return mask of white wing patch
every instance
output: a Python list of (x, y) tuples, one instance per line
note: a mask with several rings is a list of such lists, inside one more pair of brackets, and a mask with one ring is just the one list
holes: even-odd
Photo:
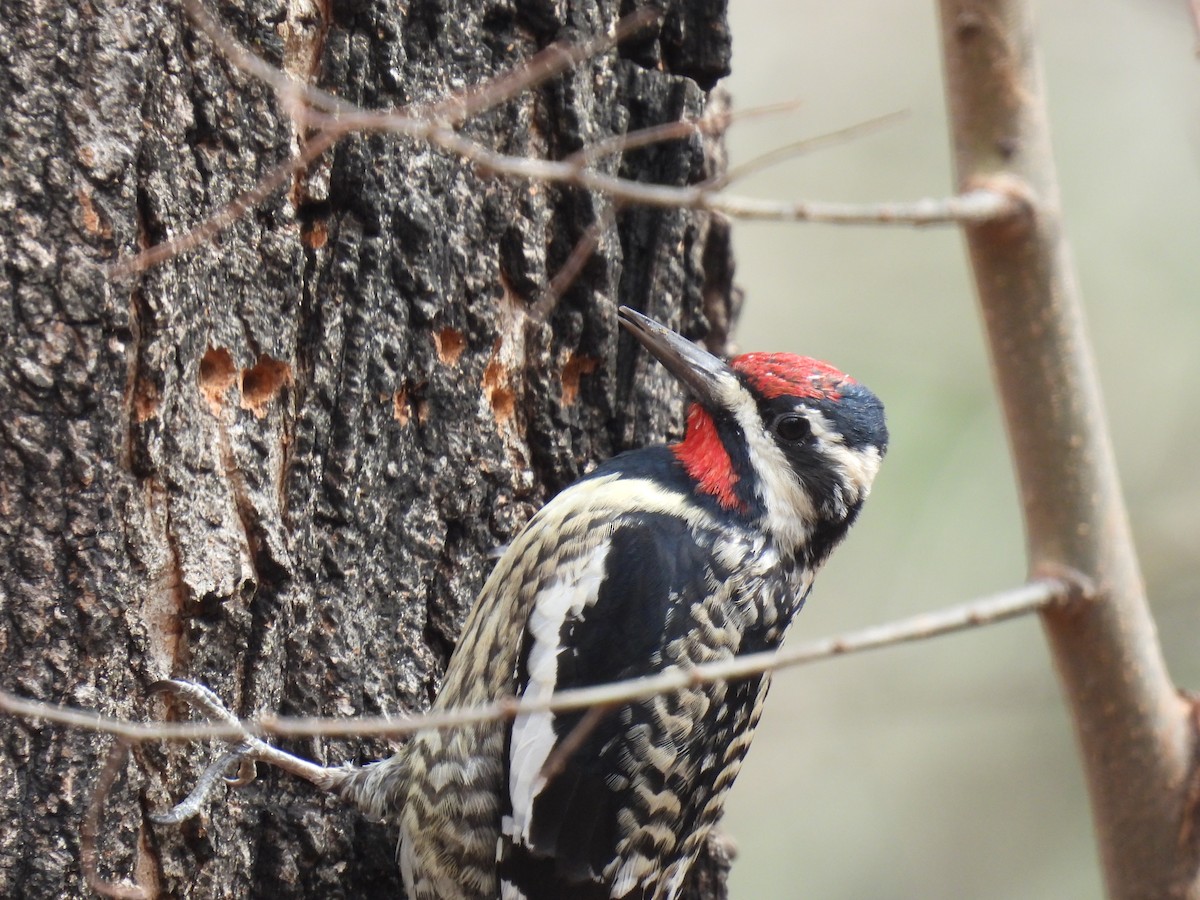
[[(536, 596), (528, 627), (533, 640), (527, 660), (528, 681), (523, 697), (530, 700), (545, 699), (553, 693), (557, 683), (560, 637), (565, 622), (596, 602), (605, 571), (605, 563), (612, 542), (607, 538), (588, 554), (580, 557), (558, 574)], [(514, 839), (528, 844), (534, 799), (545, 783), (542, 771), (555, 746), (554, 714), (548, 711), (520, 714), (514, 721), (511, 733), (509, 780), (512, 815), (503, 821), (504, 832)]]

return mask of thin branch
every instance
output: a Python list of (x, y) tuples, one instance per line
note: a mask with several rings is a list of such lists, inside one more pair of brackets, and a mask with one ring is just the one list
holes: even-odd
[(608, 137), (587, 145), (565, 158), (564, 162), (577, 167), (589, 166), (606, 157), (625, 153), (633, 149), (679, 140), (695, 135), (701, 136), (719, 134), (727, 128), (734, 116), (727, 112), (720, 112), (655, 125)]
[(599, 244), (604, 232), (614, 224), (619, 207), (617, 203), (612, 203), (604, 211), (598, 220), (592, 224), (576, 243), (567, 258), (551, 279), (530, 313), (533, 318), (545, 321), (559, 301), (579, 276)]
[(280, 96), (303, 101), (314, 108), (334, 115), (358, 111), (358, 107), (327, 92), (292, 77), (280, 69), (273, 66), (247, 48), (209, 14), (201, 0), (183, 0), (183, 6), (194, 23), (212, 42), (221, 55), (242, 72), (268, 85)]
[[(454, 131), (429, 123), (421, 123), (421, 127), (407, 131), (472, 163), (485, 173), (574, 186), (606, 194), (615, 199), (646, 206), (675, 209), (692, 209), (723, 213), (735, 218), (774, 221), (808, 222), (834, 224), (899, 224), (920, 225), (988, 222), (1019, 214), (1024, 206), (1019, 198), (999, 190), (980, 188), (954, 197), (898, 203), (855, 204), (816, 201), (798, 202), (768, 200), (715, 193), (703, 184), (683, 187), (637, 182), (588, 169), (570, 162), (510, 156), (487, 148)], [(391, 130), (382, 122), (358, 119), (354, 124), (363, 130)]]
[(568, 734), (555, 748), (542, 767), (538, 777), (541, 782), (549, 782), (562, 772), (566, 764), (582, 746), (585, 740), (614, 709), (614, 704), (595, 705), (586, 711), (580, 720)]
[(540, 51), (519, 66), (478, 86), (474, 86), (443, 101), (420, 110), (421, 117), (436, 119), (458, 125), (480, 113), (494, 108), (528, 89), (544, 83), (606, 52), (633, 35), (660, 20), (661, 14), (649, 7), (645, 7), (622, 18), (609, 33), (581, 43), (557, 42)]
[[(592, 171), (587, 164), (610, 153), (663, 140), (674, 140), (697, 128), (716, 127), (727, 119), (719, 116), (710, 127), (701, 120), (657, 126), (634, 134), (598, 142), (563, 161), (541, 160), (502, 154), (458, 133), (456, 128), (470, 118), (607, 50), (624, 37), (646, 25), (652, 15), (636, 14), (622, 21), (612, 33), (577, 45), (552, 45), (514, 69), (432, 104), (372, 112), (291, 77), (251, 52), (205, 11), (200, 0), (183, 0), (191, 17), (232, 65), (274, 88), (286, 113), (293, 118), (299, 131), (317, 129), (302, 154), (276, 167), (257, 184), (187, 233), (111, 266), (115, 276), (137, 272), (211, 239), (340, 139), (352, 133), (389, 133), (425, 142), (458, 156), (488, 173), (573, 186), (610, 195), (615, 200), (663, 208), (706, 210), (742, 219), (837, 224), (893, 224), (920, 225), (986, 222), (1018, 214), (1021, 203), (1005, 194), (978, 189), (956, 197), (864, 205), (820, 202), (784, 202), (721, 194), (717, 191), (732, 179), (689, 187), (645, 184)], [(793, 147), (780, 149), (782, 156), (796, 151)]]
[[(747, 110), (737, 115), (724, 110), (699, 117), (666, 123), (613, 136), (584, 147), (565, 159), (566, 163), (581, 166), (591, 165), (606, 155), (622, 154), (632, 149), (695, 135), (721, 134), (735, 118), (746, 118), (793, 107), (794, 103)], [(889, 124), (906, 113), (898, 111), (778, 148), (703, 183), (700, 187), (715, 193), (747, 175), (806, 152), (841, 143)], [(568, 258), (552, 278), (531, 314), (543, 320), (578, 277), (598, 245), (602, 234), (609, 227), (624, 204), (615, 196), (604, 215), (579, 239)]]
[(303, 170), (344, 136), (342, 132), (326, 129), (315, 134), (308, 140), (301, 153), (278, 164), (259, 180), (255, 186), (218, 208), (215, 213), (182, 235), (151, 247), (131, 257), (116, 261), (108, 270), (115, 278), (144, 270), (206, 242), (239, 219), (244, 213), (258, 205), (297, 173)]
[[(699, 684), (742, 679), (831, 658), (962, 631), (1038, 611), (1078, 594), (1081, 587), (1065, 579), (1047, 578), (968, 603), (792, 647), (741, 656), (688, 670), (672, 669), (658, 675), (558, 693), (535, 702), (508, 697), (480, 706), (394, 718), (372, 717), (345, 719), (264, 716), (244, 723), (225, 711), (214, 694), (196, 685), (186, 685), (201, 693), (185, 698), (218, 722), (198, 723), (137, 723), (70, 708), (21, 698), (0, 690), (0, 711), (16, 716), (64, 724), (83, 730), (113, 734), (131, 743), (153, 740), (244, 739), (256, 736), (399, 737), (424, 729), (456, 727), (513, 718), (518, 714), (548, 710), (566, 711), (631, 702)], [(317, 783), (326, 770), (314, 765), (312, 771), (294, 773)], [(275, 759), (258, 757), (275, 765)], [(277, 763), (291, 771), (284, 760)]]
[[(280, 750), (256, 737), (253, 726), (248, 727), (227, 709), (222, 701), (213, 691), (199, 684), (177, 680), (170, 680), (154, 683), (152, 690), (180, 698), (234, 732), (234, 736), (241, 739), (242, 745), (231, 749), (239, 758), (251, 752), (254, 758), (315, 784), (326, 790), (335, 790), (345, 778), (348, 769), (323, 767)], [(248, 783), (254, 779), (254, 770), (243, 765), (234, 781), (241, 784)], [(202, 794), (196, 801), (201, 803), (204, 798)]]
[(100, 895), (121, 900), (148, 900), (151, 894), (141, 886), (109, 882), (100, 876), (98, 869), (98, 858), (97, 841), (105, 803), (128, 757), (130, 742), (119, 738), (111, 748), (104, 766), (101, 770), (82, 824), (80, 854), (81, 866), (87, 886)]
[[(650, 8), (643, 8), (621, 19), (609, 33), (576, 44), (561, 42), (551, 44), (517, 67), (480, 85), (471, 86), (432, 104), (397, 108), (382, 116), (426, 119), (444, 125), (458, 125), (481, 112), (492, 109), (526, 90), (543, 83), (607, 51), (660, 18), (660, 13)], [(184, 7), (195, 24), (236, 68), (270, 86), (280, 96), (303, 101), (312, 107), (336, 117), (360, 114), (363, 110), (354, 104), (297, 79), (270, 64), (252, 52), (209, 14), (200, 0), (184, 0)]]
[(860, 136), (882, 129), (907, 115), (907, 111), (899, 110), (888, 113), (832, 131), (807, 138), (773, 149), (729, 170), (717, 178), (710, 180), (707, 184), (714, 190), (718, 190), (753, 173), (811, 151), (840, 145)]

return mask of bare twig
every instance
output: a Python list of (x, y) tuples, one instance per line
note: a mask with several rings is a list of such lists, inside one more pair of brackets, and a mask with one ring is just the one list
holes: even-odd
[(423, 116), (457, 125), (484, 111), (494, 108), (528, 89), (541, 84), (602, 54), (660, 19), (660, 14), (648, 6), (622, 18), (610, 33), (576, 44), (561, 42), (553, 44), (539, 52), (519, 66), (479, 86), (473, 87), (420, 111)]
[[(632, 149), (695, 135), (708, 135), (721, 133), (735, 120), (793, 107), (795, 103), (752, 109), (736, 114), (723, 110), (702, 116), (636, 130), (601, 140), (585, 147), (566, 158), (565, 162), (582, 167), (591, 165), (607, 155), (622, 154)], [(904, 112), (893, 112), (846, 128), (802, 140), (767, 153), (702, 184), (702, 188), (715, 192), (752, 173), (807, 151), (846, 141), (895, 121)], [(610, 227), (623, 204), (616, 196), (604, 214), (577, 242), (567, 259), (551, 279), (531, 314), (543, 320), (578, 277), (598, 245), (603, 232)]]
[[(484, 83), (455, 93), (433, 104), (401, 108), (379, 115), (404, 118), (417, 118), (452, 126), (461, 124), (473, 116), (493, 108), (532, 87), (545, 82), (605, 52), (657, 20), (661, 14), (650, 8), (643, 8), (621, 19), (611, 32), (577, 44), (557, 42), (543, 49), (518, 67)], [(194, 23), (235, 67), (270, 86), (282, 97), (301, 101), (332, 116), (362, 114), (362, 108), (293, 77), (271, 65), (248, 49), (209, 14), (200, 0), (184, 0), (184, 6)]]
[(890, 225), (897, 224), (923, 226), (939, 224), (991, 222), (1019, 214), (1023, 208), (1020, 200), (1006, 193), (988, 189), (976, 189), (951, 197), (918, 199), (914, 201), (856, 204), (816, 201), (800, 202), (774, 201), (740, 197), (715, 195), (707, 203), (703, 199), (696, 201), (696, 207), (721, 212), (736, 218), (788, 222), (805, 222), (846, 225)]
[(100, 823), (106, 801), (128, 757), (130, 742), (119, 738), (114, 743), (100, 772), (82, 825), (80, 853), (81, 867), (88, 887), (99, 894), (121, 900), (148, 900), (151, 894), (139, 885), (120, 884), (110, 882), (101, 877), (98, 870), (97, 838), (100, 832)]
[(212, 42), (222, 56), (238, 69), (271, 87), (279, 96), (287, 98), (291, 101), (300, 100), (316, 109), (332, 114), (359, 111), (358, 107), (316, 87), (296, 79), (267, 62), (247, 48), (209, 14), (200, 0), (183, 0), (183, 6), (194, 23)]
[[(746, 655), (688, 670), (673, 669), (653, 676), (557, 693), (538, 702), (507, 697), (481, 706), (395, 718), (367, 717), (350, 719), (262, 717), (255, 721), (242, 722), (227, 712), (212, 692), (195, 685), (184, 685), (197, 693), (186, 695), (187, 701), (219, 721), (206, 723), (137, 723), (70, 708), (23, 699), (0, 690), (0, 712), (67, 725), (78, 729), (113, 734), (131, 743), (153, 740), (248, 739), (265, 736), (398, 737), (424, 729), (458, 727), (514, 717), (519, 714), (546, 710), (567, 711), (630, 702), (698, 684), (735, 680), (831, 658), (957, 632), (1038, 611), (1079, 592), (1080, 587), (1060, 578), (1046, 578), (997, 594), (935, 612), (923, 614), (841, 635), (778, 650)], [(312, 770), (296, 771), (290, 757), (276, 761), (268, 753), (278, 751), (263, 743), (260, 758), (319, 785), (331, 770), (310, 764)]]
[(605, 231), (613, 225), (619, 208), (614, 202), (608, 206), (597, 221), (592, 224), (576, 243), (568, 257), (551, 279), (531, 311), (532, 317), (545, 321), (558, 302), (579, 276), (598, 246)]
[[(230, 733), (221, 735), (224, 739), (241, 738), (242, 746), (232, 748), (231, 752), (240, 757), (252, 752), (253, 758), (267, 763), (328, 790), (336, 790), (348, 770), (322, 767), (279, 750), (259, 738), (253, 726), (248, 727), (229, 711), (219, 697), (209, 689), (199, 684), (177, 680), (156, 682), (152, 690), (180, 697), (190, 705), (204, 712), (209, 718), (220, 722), (222, 728), (229, 729)], [(244, 783), (253, 780), (253, 773), (245, 767), (241, 767), (237, 781)]]
[(739, 110), (723, 109), (707, 112), (703, 115), (643, 128), (602, 139), (584, 147), (567, 157), (565, 161), (581, 165), (590, 165), (603, 158), (641, 147), (683, 138), (695, 134), (703, 136), (723, 133), (734, 123), (792, 111), (801, 105), (801, 101), (792, 100)]
[(842, 144), (855, 138), (882, 129), (907, 115), (907, 111), (899, 110), (828, 132), (804, 139), (773, 149), (738, 166), (732, 168), (722, 175), (706, 183), (714, 190), (719, 190), (753, 173), (804, 153)]
[(206, 242), (239, 219), (244, 213), (258, 205), (296, 173), (303, 170), (343, 136), (343, 131), (324, 130), (313, 135), (305, 144), (301, 153), (278, 164), (253, 187), (219, 208), (214, 214), (182, 235), (151, 247), (127, 259), (119, 260), (109, 268), (113, 276), (118, 277), (142, 271), (176, 255)]
[(564, 740), (558, 743), (554, 750), (546, 760), (539, 774), (539, 779), (546, 782), (551, 781), (562, 772), (566, 764), (579, 749), (587, 738), (614, 708), (611, 704), (592, 706), (581, 718)]
[[(1003, 193), (975, 189), (960, 196), (903, 203), (855, 204), (812, 202), (783, 202), (720, 194), (731, 179), (688, 187), (650, 185), (596, 172), (587, 165), (608, 154), (658, 141), (677, 139), (696, 129), (718, 128), (727, 123), (726, 116), (657, 126), (629, 135), (601, 141), (560, 162), (507, 155), (488, 148), (456, 131), (463, 122), (607, 50), (624, 37), (649, 23), (652, 14), (636, 14), (622, 21), (612, 33), (577, 45), (553, 45), (507, 73), (433, 103), (372, 112), (291, 77), (251, 52), (206, 12), (200, 0), (184, 0), (187, 10), (202, 31), (234, 66), (272, 87), (300, 132), (315, 129), (302, 154), (277, 166), (257, 184), (188, 233), (114, 264), (112, 273), (119, 275), (140, 271), (210, 239), (283, 184), (290, 174), (302, 169), (340, 139), (352, 133), (389, 133), (429, 143), (476, 165), (482, 171), (503, 176), (564, 184), (607, 194), (620, 201), (658, 207), (715, 211), (740, 219), (838, 224), (895, 224), (918, 225), (989, 221), (1017, 214), (1021, 204)], [(797, 151), (795, 145), (749, 165), (756, 168)]]
[(606, 157), (622, 154), (633, 149), (682, 139), (694, 135), (712, 135), (722, 133), (732, 121), (732, 115), (723, 111), (698, 117), (663, 123), (608, 137), (583, 147), (564, 159), (566, 163), (580, 167), (589, 166)]
[[(683, 187), (636, 182), (578, 166), (570, 162), (510, 156), (487, 148), (452, 130), (429, 123), (408, 123), (404, 132), (462, 157), (485, 173), (574, 186), (601, 193), (626, 202), (653, 207), (720, 212), (736, 218), (776, 221), (801, 221), (834, 224), (897, 224), (926, 225), (959, 222), (986, 222), (1018, 214), (1023, 208), (1019, 198), (991, 189), (975, 189), (958, 196), (901, 203), (852, 204), (815, 201), (797, 202), (768, 200), (715, 193), (703, 184)], [(394, 130), (372, 113), (353, 121), (360, 130)]]

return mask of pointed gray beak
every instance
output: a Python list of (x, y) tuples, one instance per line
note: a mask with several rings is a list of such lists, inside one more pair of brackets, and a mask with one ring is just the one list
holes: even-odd
[(715, 412), (723, 408), (721, 381), (734, 377), (728, 366), (721, 360), (652, 319), (628, 307), (623, 306), (618, 309), (619, 322), (677, 379), (689, 390), (702, 405)]

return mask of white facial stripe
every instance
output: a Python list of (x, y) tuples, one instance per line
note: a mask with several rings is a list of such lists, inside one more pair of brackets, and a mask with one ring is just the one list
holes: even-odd
[(783, 547), (795, 548), (807, 540), (811, 523), (817, 519), (812, 499), (797, 478), (788, 459), (764, 426), (754, 397), (731, 375), (721, 383), (723, 405), (731, 410), (746, 439), (749, 458), (757, 476), (758, 492), (766, 508), (768, 529)]
[(818, 448), (833, 464), (841, 477), (846, 492), (845, 503), (852, 504), (865, 499), (882, 461), (882, 456), (878, 448), (871, 446), (860, 449), (854, 449), (846, 446), (843, 437), (819, 410), (804, 407), (811, 425), (813, 435), (818, 441)]
[(834, 463), (842, 477), (847, 494), (845, 499), (849, 505), (864, 500), (869, 493), (872, 482), (880, 467), (882, 458), (878, 449), (873, 446), (861, 449), (852, 449), (840, 444), (827, 444), (822, 445), (822, 451)]

